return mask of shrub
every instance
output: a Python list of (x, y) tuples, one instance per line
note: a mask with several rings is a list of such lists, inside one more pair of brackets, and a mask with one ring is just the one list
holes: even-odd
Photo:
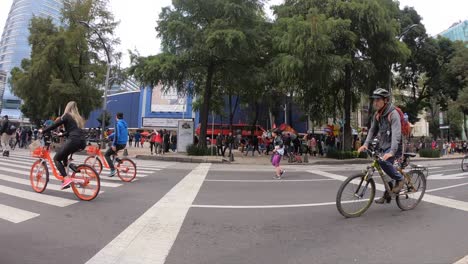
[(327, 158), (340, 159), (346, 159), (363, 158), (363, 159), (367, 158), (367, 154), (364, 152), (360, 153), (356, 151), (343, 151), (334, 149), (330, 149), (327, 154)]
[[(190, 156), (209, 156), (211, 155), (211, 151), (210, 147), (202, 147), (198, 145), (190, 144), (192, 145), (188, 145), (186, 151), (187, 149), (187, 154)], [(215, 146), (213, 146), (213, 155), (216, 155), (216, 151), (217, 151)]]
[(419, 153), (420, 157), (431, 158), (440, 158), (441, 154), (440, 150), (436, 149), (434, 150), (430, 148), (425, 148), (427, 149), (423, 149), (419, 150)]

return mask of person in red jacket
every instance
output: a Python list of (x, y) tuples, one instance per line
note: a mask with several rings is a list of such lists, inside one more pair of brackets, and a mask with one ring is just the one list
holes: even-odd
[(163, 135), (162, 130), (158, 131), (157, 131), (155, 139), (156, 145), (156, 152), (159, 156), (162, 152), (163, 154)]

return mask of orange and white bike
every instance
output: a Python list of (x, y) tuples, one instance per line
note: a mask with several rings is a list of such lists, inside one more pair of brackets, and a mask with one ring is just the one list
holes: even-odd
[[(76, 166), (72, 163), (72, 155), (70, 155), (66, 169), (67, 173), (72, 180), (71, 187), (74, 193), (79, 199), (87, 201), (93, 200), (99, 194), (100, 188), (100, 180), (99, 175), (93, 167), (85, 164), (81, 164)], [(39, 158), (33, 164), (30, 171), (30, 180), (33, 190), (39, 193), (44, 192), (49, 181), (49, 172), (48, 165), (52, 170), (53, 174), (57, 180), (63, 181), (63, 178), (56, 168), (50, 154), (50, 145), (51, 143), (50, 138), (44, 137), (44, 143), (33, 149), (32, 154), (33, 158)]]
[[(131, 159), (127, 158), (120, 158), (115, 155), (113, 157), (113, 162), (118, 176), (122, 181), (126, 182), (130, 182), (136, 177), (137, 171), (136, 164)], [(101, 150), (99, 146), (88, 145), (86, 149), (88, 156), (83, 163), (93, 167), (100, 175), (103, 169), (103, 165), (107, 169), (111, 169)]]

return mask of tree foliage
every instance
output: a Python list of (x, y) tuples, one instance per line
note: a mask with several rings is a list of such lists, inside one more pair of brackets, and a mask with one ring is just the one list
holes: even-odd
[(22, 108), (23, 113), (33, 121), (37, 123), (41, 120), (53, 115), (58, 115), (64, 108), (68, 101), (76, 100), (84, 116), (88, 116), (91, 111), (102, 104), (100, 87), (103, 85), (106, 66), (106, 61), (102, 55), (103, 46), (94, 38), (89, 30), (81, 25), (78, 21), (86, 21), (94, 25), (101, 35), (108, 39), (110, 45), (119, 41), (110, 37), (117, 24), (113, 20), (113, 16), (107, 9), (107, 0), (94, 0), (72, 1), (65, 1), (62, 13), (62, 21), (65, 27), (54, 25), (50, 18), (35, 17), (31, 20), (29, 28), (30, 32), (29, 41), (32, 49), (30, 58), (23, 61), (21, 67), (12, 69), (12, 91), (24, 101)]

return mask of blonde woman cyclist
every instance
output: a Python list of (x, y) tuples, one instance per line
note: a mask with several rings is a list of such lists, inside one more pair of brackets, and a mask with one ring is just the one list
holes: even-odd
[(64, 113), (61, 117), (57, 118), (54, 124), (50, 126), (39, 132), (44, 134), (49, 132), (53, 130), (62, 125), (64, 125), (65, 129), (64, 135), (68, 137), (64, 144), (56, 153), (54, 157), (54, 161), (56, 166), (60, 173), (64, 178), (62, 185), (62, 189), (69, 188), (72, 181), (67, 175), (65, 168), (67, 164), (68, 156), (86, 147), (86, 142), (85, 135), (83, 128), (85, 124), (85, 120), (83, 118), (79, 113), (76, 101), (70, 101), (66, 106)]

